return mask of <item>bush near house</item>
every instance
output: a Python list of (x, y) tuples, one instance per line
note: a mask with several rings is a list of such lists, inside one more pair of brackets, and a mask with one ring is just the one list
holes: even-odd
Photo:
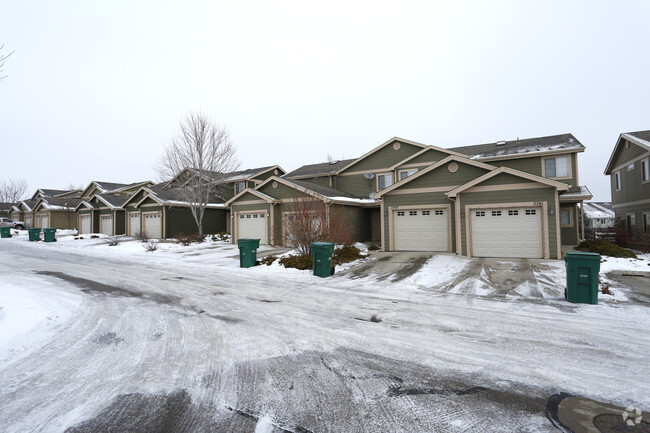
[(192, 234), (176, 233), (174, 237), (180, 244), (184, 246), (188, 246), (194, 243), (202, 243), (206, 237), (203, 235), (199, 235), (198, 233)]
[(636, 254), (632, 251), (621, 247), (620, 246), (603, 239), (591, 239), (581, 242), (576, 248), (576, 250), (580, 251), (598, 253), (605, 256), (628, 258), (636, 258)]

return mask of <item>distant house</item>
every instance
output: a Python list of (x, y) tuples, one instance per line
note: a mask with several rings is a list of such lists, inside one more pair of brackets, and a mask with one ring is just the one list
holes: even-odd
[(624, 224), (630, 234), (637, 237), (650, 232), (650, 130), (620, 134), (606, 167), (604, 174), (610, 176), (610, 183), (612, 203), (616, 218)]
[(42, 228), (73, 229), (77, 229), (77, 221), (75, 208), (81, 200), (79, 198), (67, 197), (53, 197), (48, 199), (43, 198), (39, 199), (33, 210), (35, 227)]
[(0, 217), (11, 217), (12, 212), (14, 211), (14, 207), (16, 206), (16, 203), (0, 203)]
[(584, 202), (581, 210), (584, 215), (584, 230), (586, 234), (586, 237), (594, 237), (603, 232), (607, 232), (614, 228), (616, 224), (616, 217), (611, 202)]

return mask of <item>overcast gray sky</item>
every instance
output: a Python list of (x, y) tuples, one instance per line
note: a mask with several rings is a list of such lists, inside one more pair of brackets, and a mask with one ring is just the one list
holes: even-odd
[(610, 201), (609, 181), (602, 173), (619, 133), (650, 129), (650, 1), (586, 1), (326, 1), (53, 1), (5, 2), (0, 13), (0, 44), (5, 43), (3, 54), (16, 51), (5, 63), (6, 78), (0, 83), (0, 132), (2, 168), (0, 178), (26, 178), (32, 194), (36, 188), (63, 188), (70, 184), (86, 186), (92, 180), (126, 183), (157, 178), (154, 169), (163, 147), (176, 132), (181, 116), (189, 110), (201, 110), (230, 128), (243, 168), (278, 164), (288, 171), (305, 164), (326, 161), (328, 153), (337, 159), (358, 157), (395, 135), (442, 148), (572, 132), (588, 149), (580, 156), (580, 183), (589, 187), (597, 201)]

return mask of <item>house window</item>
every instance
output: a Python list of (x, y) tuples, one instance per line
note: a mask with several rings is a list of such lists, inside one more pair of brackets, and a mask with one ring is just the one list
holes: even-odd
[(382, 190), (392, 185), (393, 183), (393, 175), (394, 174), (391, 173), (387, 174), (377, 175), (378, 190)]
[(616, 191), (620, 191), (621, 189), (621, 176), (620, 171), (618, 171), (614, 173), (615, 185), (615, 189)]
[(650, 181), (650, 162), (647, 158), (641, 162), (642, 166), (642, 182), (646, 182)]
[(564, 178), (569, 177), (569, 156), (561, 156), (563, 157), (547, 158), (544, 161), (544, 173), (545, 177), (550, 178)]
[(245, 182), (239, 182), (235, 183), (235, 194), (238, 194), (245, 189)]
[(408, 170), (400, 171), (399, 174), (399, 179), (402, 180), (416, 173), (417, 171), (417, 169), (411, 169), (413, 170)]
[(648, 213), (644, 213), (643, 216), (643, 225), (644, 233), (649, 233), (650, 231), (650, 214)]
[(633, 170), (635, 166), (634, 162), (630, 163), (627, 167), (627, 171), (631, 171)]
[(560, 220), (561, 226), (572, 226), (571, 209), (561, 209), (560, 212)]

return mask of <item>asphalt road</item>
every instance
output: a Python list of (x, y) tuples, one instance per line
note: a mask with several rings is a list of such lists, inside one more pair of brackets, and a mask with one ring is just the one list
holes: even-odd
[[(557, 431), (544, 415), (548, 396), (560, 391), (576, 392), (585, 370), (607, 388), (611, 375), (609, 368), (627, 368), (633, 359), (617, 352), (625, 344), (608, 348), (619, 336), (600, 344), (606, 326), (581, 333), (568, 329), (575, 316), (574, 311), (539, 304), (475, 299), (416, 291), (392, 291), (389, 284), (341, 275), (305, 284), (304, 277), (262, 275), (222, 266), (187, 266), (167, 260), (158, 264), (87, 256), (80, 252), (50, 251), (46, 252), (14, 243), (10, 250), (0, 242), (0, 261), (13, 263), (17, 273), (60, 284), (60, 290), (83, 294), (82, 306), (44, 345), (29, 355), (0, 363), (0, 431), (7, 432), (398, 432), (544, 432)], [(566, 362), (568, 352), (583, 358), (580, 367)], [(609, 356), (607, 369), (602, 366), (602, 356)]]

